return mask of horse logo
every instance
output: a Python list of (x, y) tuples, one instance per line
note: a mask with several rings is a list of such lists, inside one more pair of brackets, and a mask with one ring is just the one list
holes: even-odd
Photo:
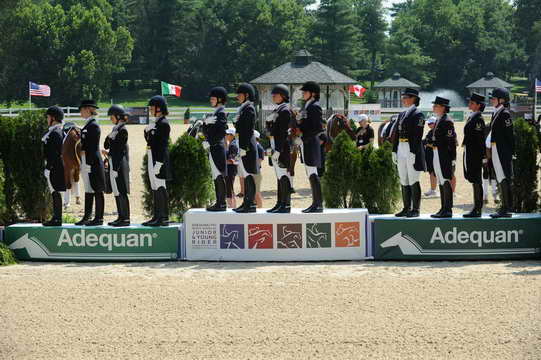
[(272, 224), (249, 224), (248, 227), (248, 240), (250, 249), (273, 249), (273, 233)]
[(360, 247), (360, 226), (359, 222), (339, 222), (335, 224), (336, 230), (336, 247)]
[(221, 249), (244, 249), (244, 230), (242, 224), (221, 224), (220, 227), (220, 245)]
[(278, 224), (278, 248), (302, 248), (302, 224)]
[(331, 247), (331, 223), (322, 223), (318, 224), (314, 223), (312, 224), (307, 224), (306, 226), (307, 248), (318, 248)]

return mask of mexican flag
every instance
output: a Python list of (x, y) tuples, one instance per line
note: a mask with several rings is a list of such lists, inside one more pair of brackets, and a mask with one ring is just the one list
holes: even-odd
[(354, 94), (358, 97), (362, 97), (366, 91), (366, 90), (362, 85), (358, 84), (357, 85), (353, 85), (349, 87), (349, 92)]
[(182, 87), (177, 85), (170, 84), (162, 81), (161, 83), (162, 93), (164, 95), (172, 95), (178, 97), (182, 96), (181, 95)]

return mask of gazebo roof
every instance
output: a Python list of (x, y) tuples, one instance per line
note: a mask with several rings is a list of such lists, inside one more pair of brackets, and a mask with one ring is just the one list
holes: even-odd
[(296, 55), (295, 61), (286, 63), (250, 81), (253, 84), (258, 85), (281, 84), (301, 84), (307, 81), (315, 81), (321, 85), (340, 84), (357, 84), (357, 81), (321, 63), (312, 60), (312, 56), (307, 50), (299, 50)]
[(492, 72), (488, 72), (484, 77), (474, 82), (466, 87), (467, 88), (511, 88), (512, 86), (513, 85), (495, 76)]
[(376, 84), (373, 88), (411, 88), (420, 89), (420, 86), (414, 83), (409, 80), (404, 78), (398, 73), (394, 73), (392, 77), (381, 82)]

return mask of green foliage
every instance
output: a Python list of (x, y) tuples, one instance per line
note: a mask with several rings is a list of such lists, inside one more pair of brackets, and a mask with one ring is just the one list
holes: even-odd
[(113, 75), (124, 71), (124, 66), (130, 62), (133, 45), (132, 37), (125, 27), (112, 28), (110, 20), (112, 9), (106, 0), (87, 2), (86, 6), (77, 2), (63, 2), (65, 7), (47, 2), (36, 2), (24, 0), (0, 17), (0, 25), (3, 30), (3, 36), (0, 40), (0, 48), (10, 49), (1, 54), (3, 59), (0, 68), (0, 98), (10, 101), (28, 97), (28, 80), (50, 85), (52, 90), (50, 99), (38, 99), (37, 103), (44, 106), (48, 101), (72, 105), (77, 103), (81, 97), (103, 98), (108, 96)]
[[(211, 172), (207, 154), (201, 145), (199, 141), (187, 135), (182, 135), (174, 144), (170, 145), (170, 159), (173, 176), (173, 180), (168, 182), (168, 186), (170, 205), (170, 211), (173, 218), (181, 219), (184, 212), (191, 208), (206, 206), (213, 198), (214, 194), (211, 178)], [(145, 155), (143, 160), (142, 171), (142, 176), (144, 185), (143, 200), (143, 208), (147, 214), (151, 214), (153, 201), (151, 192), (150, 183), (147, 173), (147, 156)]]
[(327, 170), (322, 182), (325, 205), (332, 208), (354, 208), (365, 207), (372, 213), (389, 213), (394, 210), (399, 199), (400, 189), (397, 172), (392, 160), (390, 144), (386, 144), (382, 147), (376, 149), (370, 146), (363, 150), (358, 150), (353, 142), (345, 132), (341, 132), (334, 141), (332, 149), (327, 155), (326, 166)]
[(0, 145), (0, 158), (3, 163), (4, 189), (3, 189), (6, 205), (6, 211), (2, 220), (6, 223), (13, 223), (20, 217), (30, 220), (42, 221), (50, 214), (50, 196), (43, 173), (44, 156), (41, 138), (47, 132), (47, 125), (42, 111), (24, 111), (14, 118), (0, 118)]
[(396, 71), (422, 86), (443, 86), (462, 90), (465, 85), (478, 79), (488, 71), (492, 71), (503, 78), (523, 67), (525, 59), (523, 49), (518, 42), (513, 41), (513, 17), (514, 9), (506, 0), (417, 0), (411, 2), (398, 13), (391, 27), (386, 68), (388, 75)]
[(360, 193), (364, 207), (371, 213), (380, 214), (392, 213), (395, 209), (400, 197), (400, 186), (397, 171), (392, 161), (391, 146), (388, 142), (381, 147), (376, 149), (371, 146), (361, 151), (361, 169), (354, 193)]
[(536, 128), (523, 119), (518, 119), (513, 122), (514, 131), (516, 160), (513, 161), (514, 178), (513, 179), (513, 211), (524, 213), (533, 212), (537, 211), (538, 193), (538, 170), (537, 157), (539, 146), (539, 139), (536, 133)]
[(334, 140), (332, 149), (326, 156), (326, 170), (325, 175), (322, 179), (322, 191), (326, 207), (335, 208), (349, 208), (354, 207), (354, 204), (358, 206), (360, 201), (354, 190), (357, 182), (361, 164), (361, 155), (354, 143), (344, 130)]
[(62, 223), (67, 224), (73, 224), (78, 221), (79, 221), (79, 219), (70, 214), (63, 213), (62, 218)]
[(312, 51), (319, 61), (330, 66), (343, 73), (351, 73), (356, 63), (360, 45), (359, 38), (359, 33), (355, 26), (356, 19), (353, 4), (351, 0), (321, 0), (319, 9), (316, 13), (316, 20), (312, 29), (312, 35), (313, 39), (311, 43)]
[(17, 262), (12, 250), (8, 248), (5, 244), (0, 242), (0, 266), (4, 266), (9, 265), (16, 264)]

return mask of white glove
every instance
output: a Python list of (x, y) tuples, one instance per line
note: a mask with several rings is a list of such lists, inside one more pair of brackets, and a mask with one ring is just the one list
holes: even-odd
[(482, 161), (483, 164), (488, 164), (488, 159), (484, 158)]
[(300, 137), (295, 137), (293, 141), (293, 144), (296, 146), (300, 146), (302, 145), (302, 141)]
[(160, 171), (163, 164), (164, 163), (159, 162), (156, 162), (155, 166), (154, 164), (154, 175), (159, 174)]
[(209, 116), (204, 119), (204, 123), (208, 125), (215, 124), (217, 119), (216, 116)]
[(456, 161), (454, 160), (453, 159), (452, 164), (453, 167), (456, 166)]
[(392, 160), (395, 165), (397, 164), (397, 154), (394, 152), (392, 152)]
[(278, 114), (272, 113), (266, 117), (266, 122), (274, 122), (276, 119), (276, 115)]
[(276, 151), (272, 154), (272, 161), (278, 163), (280, 154), (280, 152)]
[(268, 156), (272, 156), (272, 148), (267, 148), (265, 154)]
[(50, 170), (46, 169), (44, 169), (44, 174), (45, 178), (46, 178), (48, 179), (50, 175)]
[(112, 173), (113, 178), (117, 178), (118, 176), (118, 172), (114, 170), (111, 170), (111, 175)]
[(203, 140), (202, 145), (204, 149), (204, 150), (208, 150), (210, 147), (210, 145), (208, 141), (204, 141)]
[(241, 157), (243, 157), (247, 155), (247, 151), (243, 149), (240, 149), (240, 153), (239, 151)]
[(410, 160), (414, 162), (415, 160), (416, 155), (417, 154), (413, 153), (410, 152), (409, 154)]

